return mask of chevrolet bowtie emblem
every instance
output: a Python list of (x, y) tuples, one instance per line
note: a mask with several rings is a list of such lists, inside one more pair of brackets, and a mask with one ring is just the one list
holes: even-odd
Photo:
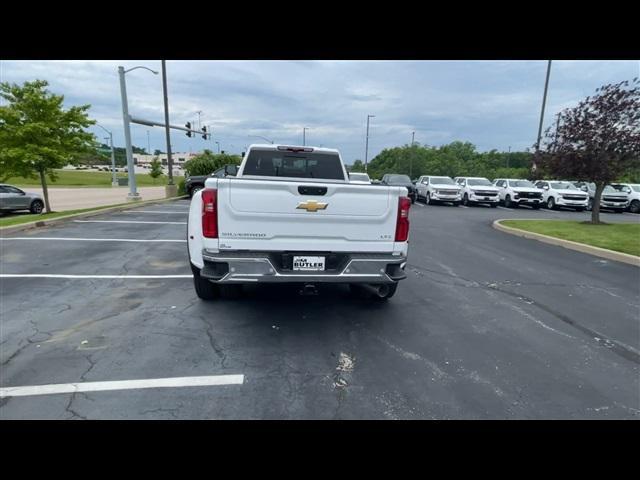
[(296, 208), (299, 209), (304, 209), (308, 211), (309, 212), (315, 212), (319, 210), (323, 210), (327, 208), (328, 204), (329, 203), (316, 202), (318, 201), (312, 200), (308, 200), (310, 201), (300, 202)]

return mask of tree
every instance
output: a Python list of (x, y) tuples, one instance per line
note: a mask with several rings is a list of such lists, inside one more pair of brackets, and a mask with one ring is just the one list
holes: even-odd
[(223, 153), (219, 154), (215, 154), (206, 148), (202, 154), (196, 156), (184, 163), (184, 170), (188, 176), (193, 176), (208, 175), (227, 164), (239, 165), (242, 162), (240, 156), (234, 155), (230, 155)]
[(162, 165), (160, 161), (157, 156), (156, 156), (151, 163), (151, 168), (149, 174), (154, 180), (154, 184), (155, 184), (155, 180), (159, 177), (163, 175), (162, 166)]
[(94, 123), (86, 113), (91, 105), (73, 106), (66, 110), (63, 109), (64, 96), (52, 94), (46, 88), (49, 82), (42, 80), (36, 80), (32, 82), (27, 81), (21, 86), (16, 84), (0, 83), (0, 96), (9, 102), (0, 108), (0, 179), (15, 176), (34, 178), (38, 175), (43, 189), (46, 211), (51, 213), (46, 177), (53, 181), (56, 179), (55, 171), (69, 163), (77, 163), (79, 157), (95, 149), (94, 135), (83, 130)]
[(356, 159), (352, 165), (350, 169), (351, 172), (364, 172), (364, 164), (361, 159)]
[(557, 128), (552, 131), (551, 127), (546, 130), (544, 148), (536, 154), (542, 170), (554, 176), (573, 180), (593, 182), (596, 186), (595, 196), (593, 202), (591, 223), (600, 224), (599, 216), (601, 195), (606, 185), (640, 168), (640, 80), (636, 77), (631, 82), (625, 81), (615, 84), (608, 84), (596, 89), (596, 95), (582, 100), (576, 107), (562, 110)]

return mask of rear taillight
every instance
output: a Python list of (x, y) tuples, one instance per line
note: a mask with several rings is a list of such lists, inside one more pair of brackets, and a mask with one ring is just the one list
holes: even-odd
[(407, 241), (408, 237), (409, 229), (409, 220), (408, 216), (411, 203), (410, 199), (407, 197), (400, 197), (399, 199), (396, 229), (395, 240), (397, 242), (403, 242)]
[(204, 237), (209, 238), (218, 238), (217, 199), (217, 189), (204, 189), (202, 192), (202, 202), (203, 206), (202, 215), (202, 228)]

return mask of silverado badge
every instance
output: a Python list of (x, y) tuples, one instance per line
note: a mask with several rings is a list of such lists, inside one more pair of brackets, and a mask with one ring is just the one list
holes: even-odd
[(327, 208), (328, 204), (329, 203), (316, 202), (318, 201), (312, 200), (308, 200), (310, 201), (300, 202), (296, 208), (299, 209), (304, 209), (308, 211), (309, 212), (315, 212), (319, 210), (323, 210)]

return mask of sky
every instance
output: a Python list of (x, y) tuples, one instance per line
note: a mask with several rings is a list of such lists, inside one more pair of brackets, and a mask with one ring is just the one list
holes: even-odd
[[(548, 61), (241, 61), (167, 61), (167, 71), (170, 123), (183, 126), (187, 121), (197, 125), (199, 110), (201, 125), (213, 126), (213, 139), (189, 138), (182, 131), (172, 130), (171, 139), (173, 152), (197, 152), (207, 148), (217, 152), (218, 146), (229, 153), (241, 153), (250, 143), (266, 143), (259, 135), (280, 144), (301, 145), (306, 126), (306, 144), (339, 149), (346, 163), (364, 159), (367, 115), (376, 115), (370, 120), (368, 161), (385, 148), (409, 144), (415, 130), (415, 141), (425, 145), (442, 145), (456, 140), (473, 142), (479, 150), (520, 151), (535, 144)], [(122, 109), (117, 66), (122, 65), (127, 69), (141, 65), (161, 72), (161, 62), (157, 60), (95, 61), (6, 61), (0, 61), (0, 81), (15, 83), (38, 79), (48, 80), (50, 91), (65, 96), (65, 106), (91, 104), (90, 117), (113, 132), (115, 146), (124, 146)], [(640, 61), (552, 61), (544, 125), (551, 125), (558, 111), (575, 105), (601, 85), (640, 77)], [(139, 68), (126, 74), (130, 115), (163, 122), (164, 114), (161, 76)], [(166, 151), (164, 128), (132, 124), (132, 141), (135, 146)], [(91, 130), (103, 142), (105, 132), (95, 125)]]

